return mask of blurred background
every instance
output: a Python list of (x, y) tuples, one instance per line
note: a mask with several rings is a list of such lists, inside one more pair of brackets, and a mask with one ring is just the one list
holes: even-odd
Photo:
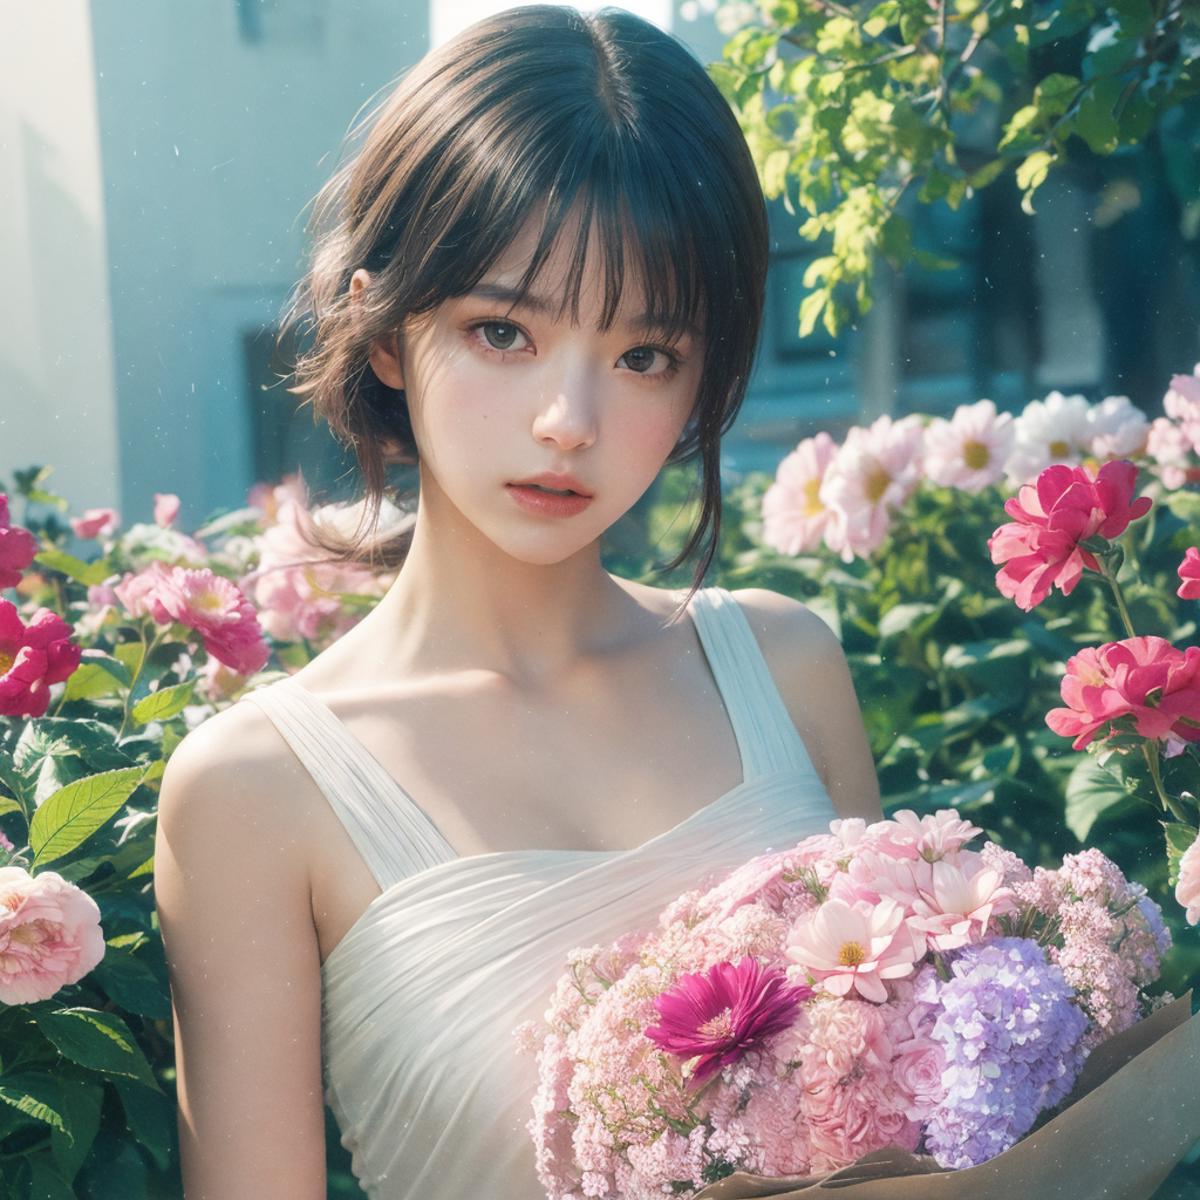
[[(300, 468), (318, 490), (353, 492), (348, 458), (281, 385), (273, 333), (287, 294), (302, 271), (308, 203), (332, 170), (355, 115), (431, 46), (505, 4), (476, 0), (213, 0), (178, 6), (139, 0), (62, 0), (52, 6), (13, 5), (0, 22), (0, 270), (0, 478), (36, 462), (55, 466), (53, 485), (73, 506), (115, 506), (128, 521), (148, 519), (154, 490), (178, 492), (187, 528), (215, 510), (241, 504), (251, 483)], [(1108, 157), (1088, 156), (1056, 170), (1039, 192), (1035, 215), (1024, 214), (1012, 180), (1001, 180), (952, 211), (943, 204), (918, 206), (912, 214), (920, 241), (958, 259), (955, 270), (883, 272), (872, 311), (834, 339), (820, 327), (804, 339), (796, 331), (804, 268), (817, 251), (795, 233), (798, 220), (772, 201), (774, 254), (761, 352), (745, 408), (725, 447), (728, 477), (773, 468), (797, 440), (823, 427), (835, 434), (880, 412), (945, 412), (986, 395), (1009, 411), (1051, 391), (1128, 395), (1151, 415), (1158, 415), (1167, 379), (1200, 360), (1200, 290), (1194, 218), (1179, 197), (1194, 181), (1197, 146), (1172, 136), (1170, 119), (1140, 144)], [(679, 35), (705, 63), (719, 58), (726, 39), (709, 12), (672, 0), (633, 0), (625, 6)]]

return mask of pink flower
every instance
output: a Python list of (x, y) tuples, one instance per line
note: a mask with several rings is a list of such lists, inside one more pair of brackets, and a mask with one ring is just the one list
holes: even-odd
[(22, 527), (10, 524), (7, 494), (0, 492), (0, 588), (14, 587), (19, 583), (23, 571), (31, 565), (37, 552), (37, 543), (32, 534)]
[(780, 463), (774, 480), (765, 493), (762, 500), (763, 542), (783, 554), (796, 555), (820, 546), (830, 513), (819, 493), (827, 469), (836, 454), (836, 444), (827, 432), (821, 431), (814, 436), (804, 439)]
[(1175, 896), (1178, 903), (1186, 909), (1186, 919), (1189, 924), (1195, 925), (1200, 923), (1200, 837), (1198, 837), (1184, 853), (1180, 861), (1178, 881), (1175, 890)]
[(73, 517), (68, 520), (76, 536), (82, 539), (90, 539), (113, 533), (120, 521), (115, 508), (88, 508), (81, 517)]
[(959, 405), (949, 421), (936, 417), (925, 431), (925, 473), (936, 484), (976, 493), (1003, 478), (1005, 466), (1015, 444), (1016, 428), (1013, 416), (1008, 413), (998, 414), (994, 403), (987, 398), (970, 405)]
[(180, 507), (180, 499), (177, 494), (167, 493), (154, 493), (154, 506), (153, 515), (155, 523), (162, 528), (170, 527), (174, 523)]
[(1186, 550), (1184, 558), (1176, 570), (1181, 582), (1176, 594), (1183, 599), (1200, 599), (1200, 550), (1194, 547), (1190, 547)]
[(1000, 872), (987, 866), (979, 855), (967, 851), (955, 862), (940, 860), (925, 866), (910, 925), (925, 934), (929, 950), (947, 951), (982, 939), (987, 934), (990, 917), (1016, 912), (1017, 908), (1012, 890), (1004, 886)]
[(138, 575), (129, 575), (113, 589), (122, 603), (134, 617), (149, 615), (160, 625), (178, 621), (199, 633), (209, 654), (240, 674), (249, 674), (262, 668), (270, 653), (253, 606), (236, 585), (208, 568), (195, 569), (168, 565), (156, 561)]
[(786, 953), (809, 974), (822, 982), (826, 991), (844, 997), (853, 988), (866, 1000), (882, 1004), (888, 997), (882, 979), (910, 976), (916, 962), (926, 951), (924, 935), (908, 925), (903, 907), (891, 899), (883, 898), (876, 904), (859, 901), (853, 904), (831, 897), (810, 917), (797, 924), (790, 933)]
[(828, 468), (820, 490), (820, 499), (832, 511), (825, 533), (826, 544), (846, 562), (869, 555), (881, 544), (888, 531), (891, 512), (910, 496), (920, 482), (923, 429), (918, 417), (912, 416), (896, 421), (883, 414), (868, 428), (852, 427)]
[(681, 975), (672, 987), (655, 998), (654, 1004), (661, 1024), (645, 1028), (645, 1035), (669, 1053), (684, 1058), (696, 1058), (690, 1074), (691, 1080), (699, 1084), (771, 1036), (789, 1027), (801, 1001), (813, 993), (811, 987), (789, 985), (783, 971), (765, 967), (747, 954), (735, 966), (728, 962), (718, 963), (705, 972)]
[(113, 594), (130, 615), (134, 617), (151, 616), (158, 624), (170, 624), (173, 618), (162, 600), (171, 576), (172, 566), (155, 559), (144, 569), (136, 574), (128, 573), (112, 588)]
[(88, 894), (53, 871), (43, 871), (32, 877), (23, 868), (0, 866), (0, 1003), (7, 1005), (24, 1004), (52, 998), (63, 987), (76, 982), (95, 968), (106, 954), (99, 907)]
[(39, 607), (26, 627), (12, 602), (0, 598), (0, 715), (42, 717), (48, 708), (50, 685), (67, 679), (79, 665), (83, 648), (69, 640), (72, 635), (72, 628), (49, 608)]
[(1192, 471), (1190, 455), (1193, 449), (1192, 440), (1182, 428), (1166, 417), (1157, 417), (1151, 424), (1148, 435), (1146, 451), (1159, 467), (1158, 473), (1165, 487), (1172, 490), (1178, 489), (1188, 482)]
[(876, 837), (876, 848), (894, 857), (903, 858), (920, 858), (930, 863), (957, 853), (972, 838), (983, 832), (981, 828), (963, 820), (954, 808), (939, 809), (935, 814), (918, 817), (914, 810), (900, 810), (892, 814), (891, 820), (882, 824), (884, 828)]
[(1166, 417), (1176, 422), (1194, 449), (1200, 451), (1200, 363), (1191, 375), (1174, 375), (1163, 401)]
[(1095, 557), (1078, 543), (1094, 536), (1110, 539), (1119, 536), (1133, 520), (1145, 515), (1153, 502), (1147, 497), (1132, 499), (1138, 468), (1126, 459), (1104, 464), (1094, 478), (1083, 466), (1051, 465), (1041, 472), (1035, 483), (1022, 486), (1017, 497), (1005, 501), (1005, 510), (1016, 519), (997, 528), (988, 543), (993, 563), (1004, 564), (996, 577), (997, 588), (1026, 612), (1042, 602), (1055, 585), (1066, 595), (1075, 589), (1084, 568), (1099, 571)]
[(1083, 749), (1102, 726), (1126, 716), (1132, 717), (1139, 736), (1164, 740), (1170, 733), (1187, 741), (1200, 741), (1200, 646), (1180, 651), (1163, 638), (1147, 635), (1085, 649), (1070, 658), (1060, 688), (1066, 707), (1049, 710), (1045, 723), (1059, 735), (1074, 737), (1073, 749)]

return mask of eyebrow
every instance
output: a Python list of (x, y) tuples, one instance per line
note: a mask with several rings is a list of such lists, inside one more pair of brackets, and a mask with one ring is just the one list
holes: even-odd
[[(550, 299), (534, 294), (522, 295), (517, 289), (500, 284), (481, 283), (466, 293), (467, 297), (493, 300), (510, 304), (515, 307), (523, 307), (544, 315), (552, 315), (557, 307)], [(645, 332), (661, 330), (666, 323), (647, 312), (631, 318), (625, 323), (627, 327)], [(699, 340), (702, 334), (697, 326), (688, 320), (680, 326), (684, 332)]]

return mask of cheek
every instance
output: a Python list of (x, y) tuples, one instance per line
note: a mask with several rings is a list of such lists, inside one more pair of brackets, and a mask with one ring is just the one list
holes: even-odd
[(631, 466), (635, 465), (651, 473), (656, 472), (674, 447), (682, 430), (686, 415), (680, 415), (676, 406), (665, 403), (657, 405), (651, 402), (643, 406), (631, 407), (614, 415), (609, 431), (611, 444), (621, 447), (621, 455)]

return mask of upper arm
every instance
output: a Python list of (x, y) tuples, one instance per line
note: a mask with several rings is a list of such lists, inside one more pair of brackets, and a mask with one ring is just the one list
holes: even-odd
[(320, 1059), (320, 964), (308, 883), (308, 856), (297, 839), (298, 819), (289, 809), (256, 722), (267, 718), (246, 704), (216, 715), (189, 733), (170, 758), (161, 785), (156, 833), (154, 891), (171, 984), (182, 1173), (186, 1200), (323, 1200), (326, 1193), (324, 1103)]
[(868, 823), (883, 819), (878, 778), (857, 695), (840, 639), (825, 621), (802, 602), (769, 590), (754, 588), (736, 592), (762, 648), (778, 690), (840, 817), (863, 817)]

